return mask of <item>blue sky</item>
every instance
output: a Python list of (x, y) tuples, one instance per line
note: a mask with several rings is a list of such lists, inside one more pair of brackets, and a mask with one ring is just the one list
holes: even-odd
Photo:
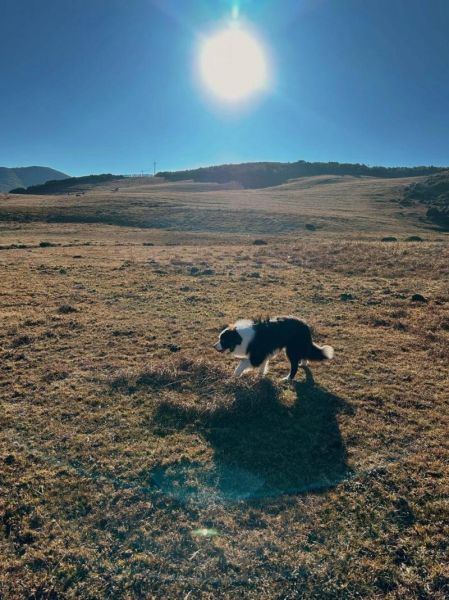
[(151, 170), (155, 159), (159, 171), (222, 163), (261, 160), (330, 160), (388, 165), (449, 164), (449, 2), (445, 0), (239, 0), (241, 19), (257, 32), (268, 53), (272, 78), (270, 88), (246, 104), (231, 108), (211, 98), (203, 89), (197, 73), (198, 48), (202, 37), (228, 23), (233, 0), (0, 0), (0, 166), (47, 165), (74, 175), (103, 172), (132, 173)]

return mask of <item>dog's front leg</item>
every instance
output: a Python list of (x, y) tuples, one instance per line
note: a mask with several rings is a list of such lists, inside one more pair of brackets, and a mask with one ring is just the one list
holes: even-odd
[(264, 377), (267, 375), (269, 367), (269, 359), (267, 358), (259, 367), (259, 373), (260, 377)]
[(236, 377), (240, 377), (243, 373), (246, 370), (251, 367), (251, 363), (249, 359), (242, 359), (238, 365), (234, 372), (234, 376)]

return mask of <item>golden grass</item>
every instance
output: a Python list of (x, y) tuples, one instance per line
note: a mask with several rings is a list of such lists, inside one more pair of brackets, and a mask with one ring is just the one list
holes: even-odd
[[(22, 243), (33, 247), (1, 249), (0, 414), (0, 590), (4, 598), (281, 598), (290, 599), (413, 598), (442, 600), (449, 594), (447, 570), (448, 422), (447, 366), (449, 346), (448, 311), (449, 245), (421, 229), (425, 242), (380, 242), (380, 230), (371, 229), (371, 240), (338, 239), (318, 231), (304, 237), (264, 236), (269, 245), (255, 246), (246, 234), (132, 229), (94, 225), (3, 222), (2, 246)], [(300, 315), (312, 324), (317, 341), (335, 345), (336, 360), (300, 374), (293, 389), (279, 384), (289, 365), (282, 356), (273, 361), (268, 380), (249, 375), (237, 381), (230, 378), (235, 362), (212, 351), (221, 326), (237, 318), (268, 314)], [(404, 239), (418, 224), (400, 227), (386, 231)], [(411, 302), (414, 292), (426, 296), (428, 303)], [(46, 240), (62, 246), (39, 247)]]

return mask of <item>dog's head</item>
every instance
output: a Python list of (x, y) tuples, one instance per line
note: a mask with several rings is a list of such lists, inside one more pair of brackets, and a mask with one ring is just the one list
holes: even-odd
[(220, 333), (218, 342), (214, 346), (215, 349), (220, 352), (224, 352), (228, 349), (232, 353), (236, 347), (242, 342), (242, 338), (239, 333), (235, 329), (231, 327), (227, 327)]

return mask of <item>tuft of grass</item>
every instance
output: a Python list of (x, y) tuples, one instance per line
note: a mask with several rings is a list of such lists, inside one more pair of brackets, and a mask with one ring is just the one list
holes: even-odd
[(26, 335), (20, 335), (13, 338), (11, 346), (15, 348), (27, 345), (31, 343), (32, 342), (32, 338), (30, 336)]
[(68, 304), (62, 304), (58, 309), (58, 313), (63, 314), (71, 314), (79, 311), (78, 310), (78, 309)]

